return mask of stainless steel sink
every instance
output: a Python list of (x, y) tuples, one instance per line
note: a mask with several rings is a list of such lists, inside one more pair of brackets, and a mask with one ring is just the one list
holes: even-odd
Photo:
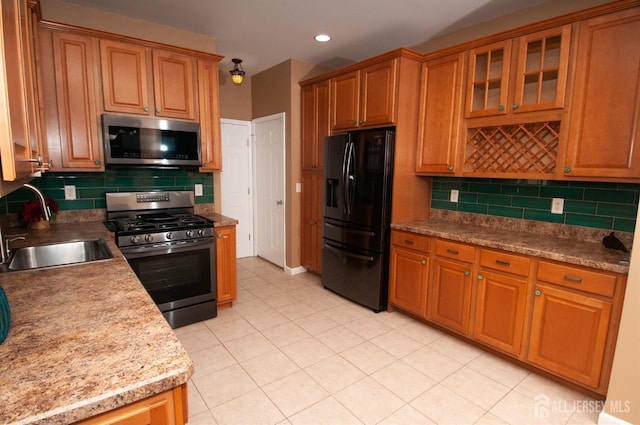
[(45, 267), (74, 264), (113, 258), (113, 256), (106, 243), (103, 239), (94, 239), (96, 240), (78, 241), (31, 246), (16, 249), (12, 251), (8, 264), (8, 269), (13, 271), (35, 269)]

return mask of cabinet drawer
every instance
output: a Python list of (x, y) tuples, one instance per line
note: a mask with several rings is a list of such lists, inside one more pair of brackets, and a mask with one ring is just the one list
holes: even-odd
[(553, 263), (545, 261), (540, 261), (537, 274), (537, 279), (543, 281), (553, 283), (567, 287), (578, 289), (584, 291), (609, 297), (614, 295), (616, 280), (616, 276), (603, 272)]
[(418, 234), (408, 232), (400, 231), (393, 231), (391, 235), (391, 241), (393, 245), (399, 246), (416, 250), (428, 253), (430, 250), (430, 237)]
[(467, 262), (474, 262), (475, 248), (472, 246), (454, 242), (442, 240), (436, 240), (435, 251), (436, 255), (440, 256), (454, 259)]
[(489, 249), (481, 249), (480, 254), (480, 265), (484, 267), (507, 272), (524, 276), (528, 276), (531, 259), (528, 257), (518, 255)]

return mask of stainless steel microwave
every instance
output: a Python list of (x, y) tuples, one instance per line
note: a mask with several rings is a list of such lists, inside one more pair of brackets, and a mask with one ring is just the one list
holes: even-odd
[(201, 166), (200, 127), (198, 123), (163, 119), (109, 115), (102, 116), (105, 163), (108, 166), (157, 167), (162, 168), (195, 168)]

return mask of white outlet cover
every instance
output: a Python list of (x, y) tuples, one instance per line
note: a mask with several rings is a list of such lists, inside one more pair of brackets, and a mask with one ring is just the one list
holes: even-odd
[(296, 193), (301, 193), (302, 191), (302, 184), (298, 182), (297, 184), (296, 182), (295, 190), (296, 188)]
[(203, 185), (201, 184), (195, 184), (195, 196), (203, 196)]
[(563, 213), (564, 205), (564, 199), (562, 198), (554, 198), (552, 199), (551, 208), (551, 213), (554, 214), (561, 214)]
[(73, 185), (65, 185), (64, 188), (65, 200), (76, 200), (76, 187)]
[(450, 202), (456, 203), (458, 202), (459, 194), (459, 190), (455, 189), (452, 189), (450, 195)]

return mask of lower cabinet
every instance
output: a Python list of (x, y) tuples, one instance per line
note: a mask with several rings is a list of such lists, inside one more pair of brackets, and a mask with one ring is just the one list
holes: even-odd
[(102, 425), (106, 424), (113, 425), (182, 425), (186, 424), (188, 420), (187, 401), (187, 392), (186, 383), (178, 387), (99, 415), (77, 422), (76, 425)]
[[(535, 288), (529, 352), (527, 357), (528, 361), (543, 368), (594, 388), (600, 387), (609, 333), (613, 331), (610, 326), (612, 322), (613, 300), (598, 293), (614, 294), (616, 277), (612, 275), (540, 261), (538, 273), (538, 283)], [(576, 285), (586, 289), (582, 291), (572, 290)], [(542, 278), (550, 282), (544, 284)]]
[(237, 278), (236, 255), (236, 230), (235, 226), (222, 226), (220, 227), (215, 227), (216, 241), (216, 255), (218, 308), (222, 308), (231, 307), (233, 302), (237, 297)]
[(391, 237), (391, 242), (389, 272), (389, 303), (400, 308), (405, 311), (421, 316), (426, 316), (427, 287), (429, 264), (429, 250), (430, 238), (410, 233), (393, 231)]
[(606, 394), (617, 335), (617, 330), (626, 284), (626, 276), (619, 274), (446, 240), (393, 229), (391, 236), (389, 279), (389, 310), (399, 309), (504, 353), (515, 359), (543, 370), (601, 395)]
[(322, 186), (323, 182), (323, 176), (322, 172), (302, 172), (302, 197), (301, 220), (301, 264), (308, 270), (317, 273), (322, 273), (322, 234), (323, 224), (322, 220), (323, 208), (322, 204), (323, 194)]

